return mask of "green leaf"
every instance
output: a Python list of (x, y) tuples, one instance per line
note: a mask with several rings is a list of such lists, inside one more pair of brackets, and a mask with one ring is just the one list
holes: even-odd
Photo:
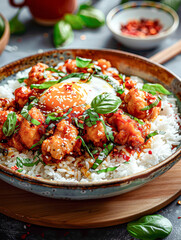
[(72, 110), (72, 108), (69, 108), (69, 109), (63, 116), (59, 117), (53, 116), (52, 113), (48, 114), (47, 119), (46, 117), (45, 124), (47, 124), (48, 125), (50, 121), (55, 121), (59, 120), (66, 119), (68, 115), (69, 115)]
[(5, 24), (3, 19), (0, 15), (0, 38), (1, 38), (4, 32), (5, 26)]
[(158, 98), (156, 98), (155, 102), (154, 102), (147, 106), (139, 110), (144, 111), (149, 110), (154, 107), (158, 105), (161, 99), (159, 96)]
[(97, 28), (101, 26), (105, 23), (105, 17), (102, 11), (100, 11), (100, 10), (93, 7), (86, 7), (88, 8), (81, 9), (78, 14), (79, 14), (80, 18), (81, 17), (84, 22), (86, 27), (93, 28)]
[(170, 221), (166, 218), (158, 214), (159, 215), (151, 215), (145, 216), (136, 221), (128, 223), (127, 227), (127, 231), (131, 234), (130, 235), (138, 239), (145, 240), (151, 240), (162, 239), (166, 237), (171, 233), (172, 229), (172, 225)]
[(56, 84), (57, 83), (59, 82), (57, 81), (49, 81), (45, 82), (41, 84), (31, 84), (30, 88), (33, 89), (33, 88), (38, 89), (47, 89), (52, 86)]
[(144, 83), (142, 90), (147, 92), (151, 92), (151, 91), (155, 92), (154, 91), (160, 93), (167, 95), (168, 95), (172, 94), (160, 84), (152, 84), (146, 83), (145, 85)]
[(65, 20), (61, 20), (54, 25), (53, 34), (53, 38), (54, 44), (56, 48), (70, 44), (73, 40), (74, 37), (72, 29), (70, 24), (64, 21)]
[(57, 69), (50, 67), (48, 68), (46, 68), (45, 71), (49, 71), (57, 73), (63, 73), (66, 74), (64, 72), (60, 71)]
[(93, 59), (89, 59), (78, 57), (76, 57), (76, 66), (80, 68), (84, 68), (88, 67), (90, 63), (92, 60)]
[(82, 78), (84, 74), (85, 73), (75, 73), (77, 72), (69, 74), (68, 75), (64, 77), (59, 80), (58, 79), (58, 83), (63, 81), (64, 80), (71, 78), (77, 77), (78, 78)]
[(2, 132), (3, 130), (4, 135), (8, 137), (12, 135), (14, 132), (16, 127), (17, 117), (15, 113), (16, 112), (10, 112), (7, 116), (7, 118), (3, 125)]
[(28, 79), (28, 77), (24, 77), (26, 78), (19, 78), (18, 81), (19, 83), (23, 83), (25, 79)]
[(132, 119), (138, 122), (140, 125), (144, 125), (145, 123), (145, 122), (135, 117), (128, 113), (124, 112), (124, 114), (128, 116)]
[(117, 110), (121, 103), (122, 102), (120, 98), (116, 96), (111, 93), (104, 93), (97, 96), (93, 99), (91, 103), (91, 107), (98, 113), (103, 114), (111, 113)]
[(106, 158), (112, 150), (114, 148), (114, 144), (113, 143), (109, 143), (103, 150), (99, 155), (98, 157), (91, 168), (91, 169), (95, 170)]
[(81, 4), (80, 4), (78, 12), (79, 14), (80, 10), (90, 8), (92, 4), (92, 1), (88, 1), (86, 2), (85, 2)]
[(21, 22), (20, 22), (18, 18), (21, 11), (21, 9), (19, 9), (16, 15), (9, 21), (10, 29), (10, 33), (13, 34), (23, 34), (26, 30), (25, 25)]
[(151, 133), (146, 136), (145, 142), (150, 138), (152, 137), (160, 134), (160, 135), (164, 135), (166, 133), (163, 131), (159, 131), (155, 130), (155, 131)]
[(64, 20), (71, 25), (72, 29), (76, 29), (78, 30), (83, 28), (85, 24), (84, 23), (84, 22), (80, 16), (71, 14), (67, 14), (64, 16)]
[(31, 121), (31, 123), (37, 126), (41, 124), (38, 120), (32, 118)]
[(161, 0), (161, 3), (165, 4), (169, 6), (175, 10), (176, 12), (178, 10), (181, 4), (181, 0)]
[[(24, 159), (19, 157), (17, 157), (16, 160), (16, 166), (19, 168), (23, 168), (23, 166), (30, 167), (32, 167), (36, 165), (40, 162), (40, 159), (38, 159), (38, 160), (34, 162), (33, 159), (25, 158)], [(21, 169), (19, 170), (24, 170), (22, 169)]]
[(90, 150), (89, 149), (84, 140), (81, 136), (77, 136), (76, 139), (81, 139), (82, 143), (82, 145), (86, 150), (90, 156), (94, 159), (94, 157)]
[(102, 169), (95, 172), (99, 174), (100, 174), (100, 173), (113, 171), (119, 167), (117, 166), (113, 167), (109, 167), (105, 169)]

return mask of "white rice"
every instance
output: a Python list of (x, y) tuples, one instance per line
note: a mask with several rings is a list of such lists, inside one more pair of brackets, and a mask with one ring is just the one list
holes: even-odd
[[(179, 125), (181, 122), (176, 104), (176, 99), (172, 96), (162, 96), (162, 111), (155, 121), (151, 123), (151, 132), (156, 130), (165, 132), (165, 134), (152, 137), (150, 148), (145, 148), (138, 157), (137, 152), (132, 155), (126, 153), (130, 158), (129, 162), (125, 162), (122, 158), (113, 158), (109, 156), (103, 162), (99, 169), (103, 169), (110, 167), (119, 166), (114, 171), (99, 173), (93, 172), (85, 177), (82, 173), (83, 171), (87, 172), (94, 160), (88, 155), (75, 158), (71, 156), (69, 156), (63, 161), (56, 165), (45, 165), (41, 162), (40, 162), (32, 167), (23, 166), (22, 173), (46, 179), (60, 181), (77, 182), (100, 181), (115, 178), (123, 177), (137, 173), (153, 166), (164, 160), (176, 151), (176, 148), (172, 148), (173, 144), (175, 146), (180, 145), (181, 137), (179, 134)], [(15, 78), (16, 79), (8, 80), (0, 86), (0, 98), (5, 97), (10, 98), (14, 97), (13, 93), (15, 89), (25, 85), (19, 83), (17, 79), (28, 76), (29, 69), (22, 72), (18, 72)], [(24, 158), (29, 158), (31, 159), (38, 154), (27, 150), (20, 154), (15, 148), (11, 148), (7, 157), (0, 154), (0, 163), (10, 168), (15, 166), (17, 157)], [(134, 76), (131, 78), (138, 82), (137, 87), (141, 88), (143, 84), (142, 80), (139, 78)], [(117, 146), (118, 150), (125, 150), (124, 146)], [(80, 167), (80, 162), (83, 167)]]

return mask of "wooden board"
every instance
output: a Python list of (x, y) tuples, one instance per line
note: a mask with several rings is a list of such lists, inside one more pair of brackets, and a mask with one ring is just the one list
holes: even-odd
[(0, 180), (0, 212), (13, 218), (30, 223), (44, 226), (62, 228), (90, 228), (110, 226), (123, 223), (134, 220), (141, 216), (155, 212), (168, 204), (181, 194), (181, 161), (173, 167), (173, 168), (163, 175), (142, 187), (133, 191), (119, 196), (105, 199), (77, 201), (63, 200), (58, 200), (41, 197), (25, 191), (16, 188)]

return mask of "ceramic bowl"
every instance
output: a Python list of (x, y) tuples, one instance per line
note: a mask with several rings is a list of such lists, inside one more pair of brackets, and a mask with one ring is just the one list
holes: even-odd
[(0, 54), (2, 53), (9, 40), (10, 35), (10, 31), (9, 24), (7, 20), (2, 14), (0, 14), (0, 18), (1, 16), (3, 20), (5, 25), (4, 32), (0, 39)]
[[(140, 50), (153, 48), (160, 44), (161, 42), (175, 32), (178, 27), (179, 23), (179, 18), (176, 12), (171, 8), (163, 4), (154, 2), (144, 2), (138, 1), (136, 2), (131, 2), (120, 5), (114, 8), (108, 13), (106, 21), (109, 29), (112, 33), (116, 40), (126, 46), (133, 49), (140, 49)], [(121, 30), (121, 24), (125, 24), (129, 21), (134, 19), (139, 20), (143, 18), (146, 19), (157, 20), (161, 23), (162, 27), (161, 31), (158, 34), (150, 36), (142, 37), (133, 36), (129, 35), (125, 35)]]
[[(0, 179), (14, 186), (31, 192), (43, 196), (60, 199), (72, 199), (77, 200), (101, 198), (113, 196), (128, 192), (139, 187), (164, 173), (172, 167), (177, 162), (181, 159), (181, 145), (174, 154), (158, 164), (146, 170), (126, 177), (103, 181), (83, 183), (71, 182), (63, 182), (51, 181), (30, 176), (16, 172), (6, 166), (0, 165)], [(150, 82), (155, 83), (155, 82), (163, 84), (168, 89), (174, 93), (178, 98), (178, 104), (180, 107), (179, 111), (181, 112), (180, 99), (181, 101), (181, 80), (172, 73), (160, 65), (154, 63), (145, 58), (132, 54), (120, 51), (112, 50), (90, 50), (82, 49), (83, 50), (76, 49), (70, 50), (63, 49), (65, 50), (56, 50), (35, 55), (16, 61), (0, 68), (0, 80), (12, 78), (14, 74), (32, 66), (38, 62), (42, 62), (54, 66), (61, 60), (65, 60), (69, 58), (74, 58), (78, 56), (95, 60), (102, 58), (109, 60), (113, 66), (117, 68), (121, 72), (127, 75), (136, 75)]]

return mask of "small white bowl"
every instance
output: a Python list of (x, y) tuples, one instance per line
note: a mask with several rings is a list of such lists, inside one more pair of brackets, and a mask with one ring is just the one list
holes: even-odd
[[(153, 48), (160, 44), (163, 40), (169, 36), (174, 32), (175, 32), (178, 27), (179, 23), (179, 18), (176, 12), (171, 8), (163, 4), (154, 2), (144, 2), (138, 1), (136, 2), (129, 2), (118, 6), (114, 8), (108, 13), (106, 21), (108, 27), (117, 41), (130, 48), (135, 49), (148, 49)], [(158, 19), (162, 26), (161, 30), (157, 35), (147, 36), (143, 38), (135, 36), (130, 36), (125, 34), (121, 32), (121, 24), (125, 24), (129, 21), (135, 19), (139, 20), (141, 18), (154, 20)]]

